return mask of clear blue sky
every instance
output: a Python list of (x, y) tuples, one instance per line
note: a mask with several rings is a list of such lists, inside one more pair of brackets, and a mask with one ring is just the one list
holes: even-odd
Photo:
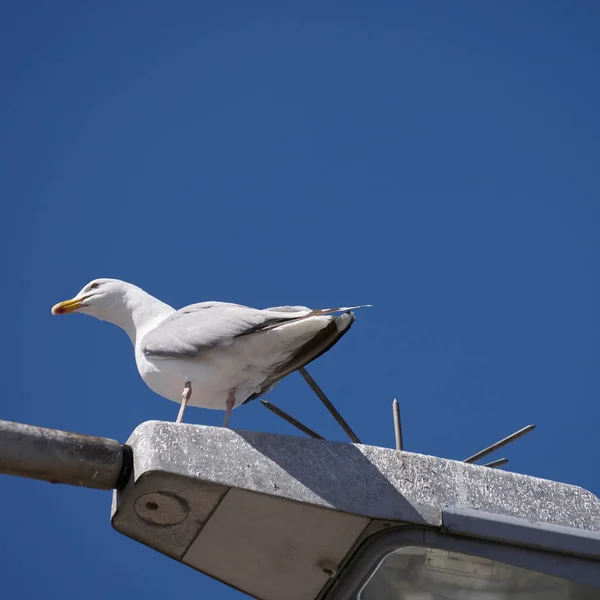
[[(138, 377), (128, 339), (118, 328), (83, 316), (51, 317), (50, 308), (96, 277), (116, 277), (136, 283), (176, 307), (202, 300), (227, 300), (262, 307), (288, 303), (321, 306), (370, 302), (375, 307), (359, 314), (352, 332), (310, 370), (367, 444), (392, 445), (391, 400), (400, 398), (408, 450), (459, 459), (531, 422), (538, 430), (505, 451), (515, 471), (581, 485), (598, 494), (599, 352), (598, 290), (600, 161), (599, 5), (595, 2), (196, 2), (103, 2), (6, 0), (0, 4), (1, 125), (0, 187), (3, 272), (4, 387), (1, 418), (125, 440), (139, 422), (154, 419), (175, 420), (178, 406), (153, 394)], [(1, 477), (0, 554), (3, 593), (23, 598), (100, 599), (201, 597), (233, 600), (241, 595), (114, 532), (109, 525), (110, 494)], [(333, 440), (344, 438), (298, 375), (294, 373), (268, 397)], [(233, 411), (232, 427), (295, 434), (257, 402)], [(188, 422), (220, 425), (224, 413), (187, 409)]]

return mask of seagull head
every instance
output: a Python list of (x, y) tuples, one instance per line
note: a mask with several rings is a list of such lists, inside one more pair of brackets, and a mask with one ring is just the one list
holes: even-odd
[(115, 311), (127, 304), (127, 293), (132, 285), (122, 281), (114, 279), (101, 278), (93, 280), (84, 286), (78, 294), (71, 299), (60, 302), (54, 305), (51, 310), (53, 315), (65, 314), (75, 312), (91, 315), (101, 320), (110, 320)]

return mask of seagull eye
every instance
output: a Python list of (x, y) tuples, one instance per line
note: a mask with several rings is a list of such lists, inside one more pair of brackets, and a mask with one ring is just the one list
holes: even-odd
[(90, 289), (96, 289), (101, 285), (97, 282), (95, 282), (90, 285)]

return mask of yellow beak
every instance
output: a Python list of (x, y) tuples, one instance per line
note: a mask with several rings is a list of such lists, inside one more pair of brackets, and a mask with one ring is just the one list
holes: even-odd
[(76, 310), (81, 306), (83, 301), (86, 298), (74, 298), (56, 304), (52, 307), (51, 311), (53, 315), (62, 314), (66, 314), (72, 312)]

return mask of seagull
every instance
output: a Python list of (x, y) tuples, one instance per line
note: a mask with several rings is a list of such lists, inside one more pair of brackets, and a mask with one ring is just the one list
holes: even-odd
[(267, 394), (284, 377), (313, 361), (334, 346), (350, 328), (355, 318), (352, 310), (371, 305), (320, 309), (312, 309), (302, 306), (285, 306), (257, 309), (233, 303), (212, 301), (196, 303), (176, 310), (133, 284), (115, 279), (102, 278), (91, 280), (74, 298), (53, 305), (51, 314), (83, 313), (122, 327), (133, 343), (137, 368), (141, 377), (151, 390), (167, 399), (181, 404), (176, 423), (181, 423), (187, 405), (225, 411), (224, 427), (228, 426), (232, 408)]

